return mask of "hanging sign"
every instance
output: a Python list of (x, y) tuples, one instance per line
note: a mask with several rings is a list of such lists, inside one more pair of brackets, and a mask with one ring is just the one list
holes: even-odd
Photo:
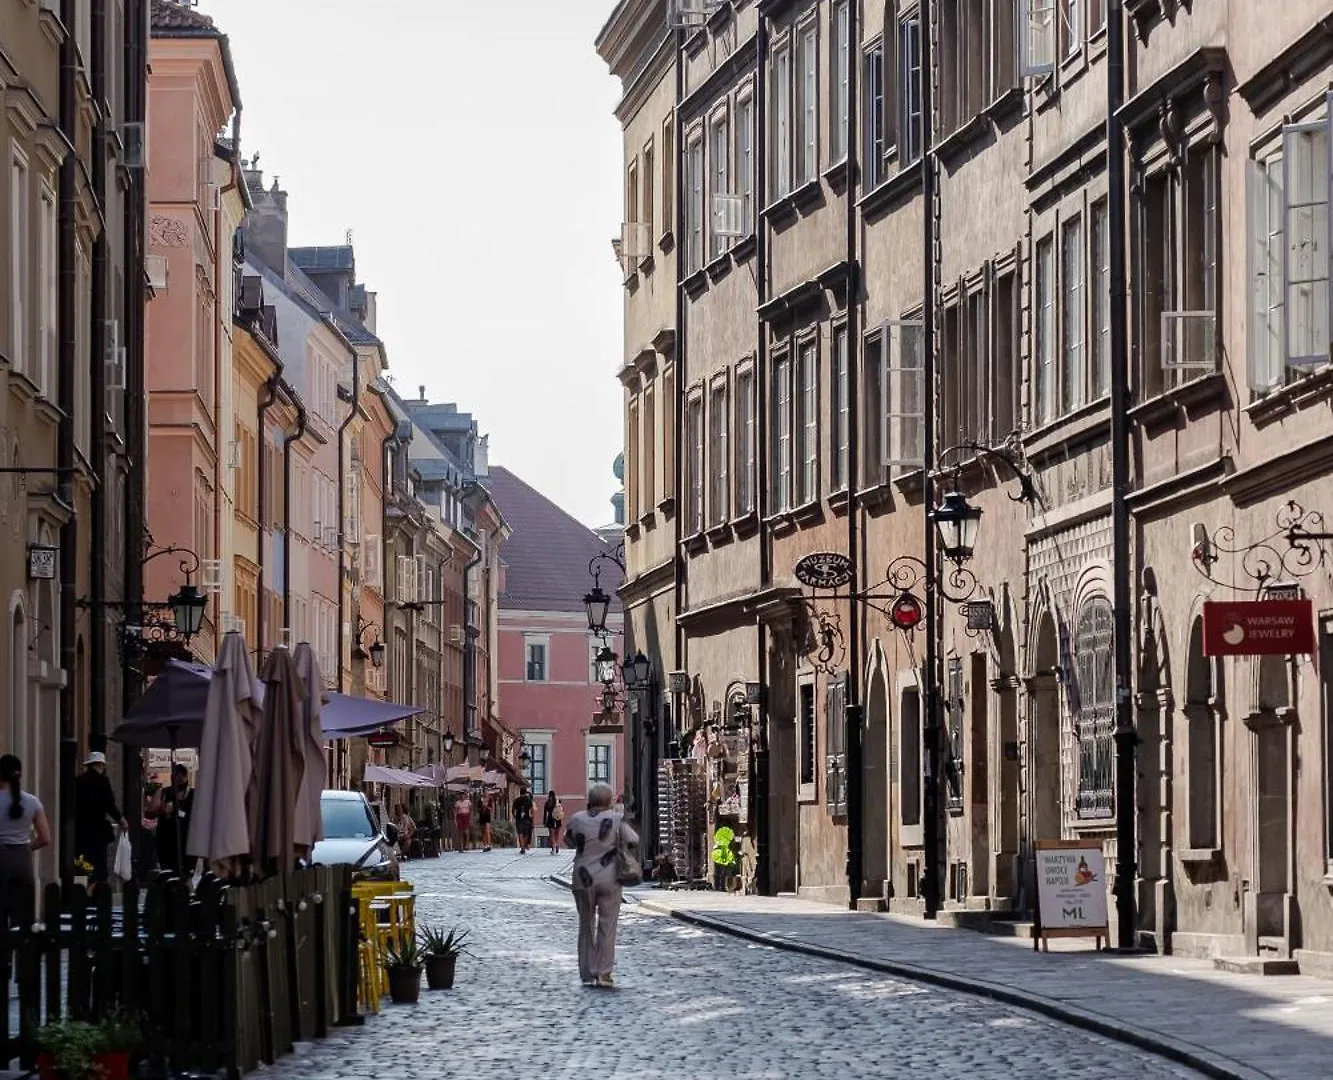
[(56, 579), (57, 562), (59, 548), (51, 545), (31, 544), (28, 547), (29, 564), (28, 575), (30, 580), (52, 580)]
[(1308, 654), (1314, 651), (1314, 625), (1312, 600), (1306, 599), (1265, 599), (1254, 601), (1206, 601), (1203, 606), (1203, 643), (1205, 656), (1272, 655)]
[(1104, 855), (1098, 841), (1052, 840), (1037, 842), (1035, 856), (1037, 884), (1037, 915), (1033, 949), (1048, 948), (1045, 939), (1052, 937), (1090, 936), (1097, 939), (1097, 948), (1108, 935), (1108, 910)]
[(369, 746), (381, 748), (390, 747), (397, 745), (399, 740), (397, 733), (390, 731), (373, 732), (366, 736), (366, 741)]
[(835, 589), (848, 584), (851, 580), (853, 568), (852, 560), (846, 555), (838, 552), (813, 552), (802, 557), (795, 565), (793, 572), (798, 581), (809, 588), (820, 589)]

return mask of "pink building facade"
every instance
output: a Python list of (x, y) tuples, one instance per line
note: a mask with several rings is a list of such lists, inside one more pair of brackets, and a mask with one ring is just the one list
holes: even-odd
[[(488, 487), (511, 532), (501, 551), (503, 577), (499, 600), (498, 667), (500, 704), (505, 725), (520, 734), (528, 759), (525, 768), (534, 797), (540, 802), (553, 789), (570, 812), (583, 808), (591, 782), (608, 782), (618, 793), (626, 791), (627, 767), (623, 724), (597, 722), (602, 690), (594, 659), (603, 642), (589, 633), (582, 597), (592, 585), (587, 571), (590, 558), (611, 551), (597, 535), (504, 468), (492, 467)], [(620, 659), (622, 618), (617, 605), (607, 619), (607, 643)], [(613, 564), (604, 564), (601, 586), (614, 597), (620, 575)]]

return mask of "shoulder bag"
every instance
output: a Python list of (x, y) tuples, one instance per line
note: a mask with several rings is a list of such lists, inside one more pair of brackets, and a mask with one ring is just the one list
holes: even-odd
[(624, 841), (622, 831), (617, 844), (617, 880), (620, 885), (625, 887), (636, 886), (642, 883), (643, 879), (642, 867), (634, 846)]

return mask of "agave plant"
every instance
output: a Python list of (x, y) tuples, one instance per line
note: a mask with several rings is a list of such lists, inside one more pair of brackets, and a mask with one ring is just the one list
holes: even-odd
[(425, 927), (419, 934), (421, 945), (427, 955), (434, 956), (456, 956), (467, 951), (470, 931), (452, 928), (447, 931), (440, 927)]
[(395, 941), (391, 941), (385, 948), (384, 964), (386, 968), (395, 969), (420, 970), (424, 964), (426, 953), (412, 936), (405, 936)]

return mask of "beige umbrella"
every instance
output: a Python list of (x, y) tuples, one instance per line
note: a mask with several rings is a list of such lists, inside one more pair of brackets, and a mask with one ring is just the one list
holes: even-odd
[(250, 849), (255, 871), (262, 876), (289, 871), (293, 867), (294, 855), (296, 806), (304, 768), (303, 687), (289, 650), (283, 646), (270, 651), (262, 676), (265, 683), (263, 713), (255, 748), (253, 773), (246, 803), (249, 817)]
[(322, 698), (322, 679), (313, 651), (308, 643), (299, 643), (292, 654), (296, 672), (301, 681), (303, 711), (300, 725), (303, 747), (303, 768), (296, 803), (294, 841), (298, 848), (310, 849), (323, 837), (320, 799), (325, 780), (326, 762), (323, 746), (324, 739), (320, 717)]
[(246, 793), (252, 777), (252, 744), (260, 716), (259, 694), (242, 636), (232, 631), (224, 637), (209, 684), (199, 749), (199, 767), (185, 854), (215, 862), (246, 854), (251, 849), (246, 810)]

